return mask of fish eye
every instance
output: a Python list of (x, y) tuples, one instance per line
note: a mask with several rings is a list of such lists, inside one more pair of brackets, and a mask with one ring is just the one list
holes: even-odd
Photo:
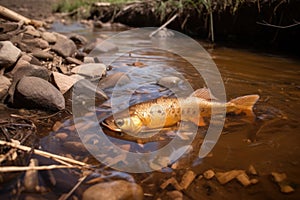
[(116, 125), (120, 127), (120, 126), (124, 125), (124, 120), (122, 119), (118, 119), (115, 121)]

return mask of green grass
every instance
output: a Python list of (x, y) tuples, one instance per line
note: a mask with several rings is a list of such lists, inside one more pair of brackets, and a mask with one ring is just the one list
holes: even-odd
[(53, 10), (55, 12), (70, 12), (77, 9), (81, 7), (89, 7), (92, 3), (97, 2), (107, 2), (115, 4), (120, 4), (127, 3), (132, 1), (134, 0), (102, 0), (104, 1), (98, 0), (60, 0), (54, 5)]

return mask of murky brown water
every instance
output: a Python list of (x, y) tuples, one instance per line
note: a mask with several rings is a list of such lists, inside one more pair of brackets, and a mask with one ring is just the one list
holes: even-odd
[[(200, 161), (196, 159), (198, 151), (206, 129), (202, 128), (198, 131), (199, 135), (193, 142), (193, 150), (179, 161), (177, 169), (167, 168), (165, 173), (160, 172), (137, 174), (131, 174), (137, 183), (141, 184), (146, 194), (146, 199), (156, 199), (160, 197), (167, 200), (166, 191), (159, 188), (165, 178), (174, 176), (179, 180), (187, 168), (191, 169), (198, 174), (202, 174), (205, 170), (212, 169), (216, 171), (227, 171), (235, 169), (248, 169), (249, 165), (254, 165), (259, 174), (258, 184), (245, 188), (235, 181), (222, 186), (216, 180), (208, 181), (197, 178), (192, 184), (188, 190), (183, 192), (186, 199), (300, 199), (299, 189), (300, 179), (300, 129), (299, 125), (300, 113), (300, 62), (286, 57), (241, 49), (234, 49), (223, 47), (216, 47), (207, 49), (219, 69), (223, 79), (228, 99), (248, 94), (260, 94), (260, 99), (255, 108), (257, 119), (254, 124), (245, 123), (241, 117), (232, 117), (227, 120), (221, 136), (209, 157)], [(190, 65), (183, 59), (176, 55), (160, 50), (148, 48), (145, 41), (137, 40), (136, 45), (146, 47), (142, 50), (137, 50), (120, 57), (111, 64), (112, 70), (108, 74), (118, 71), (129, 73), (132, 82), (121, 87), (117, 97), (120, 99), (115, 102), (120, 102), (120, 108), (124, 108), (122, 96), (136, 88), (138, 92), (129, 100), (132, 104), (165, 95), (170, 95), (171, 93), (154, 84), (159, 77), (166, 74), (186, 78), (191, 84), (193, 88), (203, 87), (204, 82)], [(71, 119), (67, 119), (62, 127), (56, 132), (45, 133), (41, 143), (43, 149), (64, 155), (71, 154), (74, 158), (81, 159), (88, 157), (88, 161), (99, 164), (96, 160), (83, 150), (74, 149), (64, 144), (55, 137), (56, 133), (68, 132), (68, 141), (79, 141)], [(165, 145), (169, 141), (155, 142), (149, 142), (142, 146), (134, 142), (124, 140), (116, 135), (110, 138), (116, 145), (134, 152), (143, 152), (152, 151)], [(282, 194), (276, 184), (272, 181), (270, 173), (274, 171), (286, 173), (289, 181), (296, 191), (288, 195)], [(110, 109), (96, 105), (97, 115), (102, 119), (109, 115)], [(90, 37), (99, 34), (111, 34), (110, 30), (102, 32), (93, 32), (74, 29), (75, 31)], [(144, 63), (145, 67), (136, 67), (127, 65), (137, 61)], [(113, 89), (106, 89), (106, 93), (111, 96)], [(126, 178), (126, 173), (115, 175)], [(182, 84), (178, 88), (184, 90), (186, 86)]]

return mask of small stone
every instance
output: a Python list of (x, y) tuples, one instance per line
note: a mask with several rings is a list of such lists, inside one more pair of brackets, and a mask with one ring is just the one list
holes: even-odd
[(232, 171), (224, 172), (217, 172), (215, 175), (220, 184), (225, 184), (229, 182), (235, 178), (242, 173), (244, 173), (244, 171), (242, 170), (230, 170)]
[(25, 32), (24, 33), (34, 37), (40, 37), (41, 36), (40, 32), (33, 27), (34, 26), (29, 25), (25, 27)]
[(87, 152), (86, 148), (85, 147), (82, 142), (72, 141), (67, 141), (63, 143), (63, 146), (73, 153), (74, 154), (78, 154)]
[(55, 132), (59, 130), (62, 126), (63, 125), (60, 121), (56, 121), (54, 125), (52, 126), (52, 130)]
[(54, 72), (52, 73), (53, 79), (55, 84), (61, 92), (63, 94), (67, 92), (78, 80), (75, 79), (71, 77), (58, 72)]
[(6, 77), (2, 75), (0, 75), (0, 101), (6, 96), (9, 88), (11, 84), (11, 80)]
[(55, 34), (54, 34), (50, 32), (43, 32), (41, 35), (41, 37), (49, 43), (51, 44), (56, 42), (57, 38), (56, 38)]
[(246, 187), (250, 185), (251, 185), (251, 181), (250, 181), (248, 176), (245, 172), (240, 174), (235, 178), (242, 184), (242, 185)]
[(21, 55), (21, 50), (16, 47), (9, 41), (1, 41), (0, 44), (0, 68), (4, 67), (5, 68), (12, 66), (17, 60)]
[(71, 71), (73, 73), (85, 76), (92, 78), (100, 78), (104, 75), (106, 74), (106, 66), (104, 64), (98, 63), (89, 63), (87, 64), (83, 64), (73, 68)]
[(170, 198), (170, 199), (175, 200), (182, 200), (183, 199), (183, 195), (180, 191), (174, 190), (175, 191), (171, 191), (167, 192), (167, 196), (171, 197)]
[(45, 109), (55, 111), (61, 110), (65, 108), (65, 100), (62, 94), (52, 85), (48, 82), (43, 79), (36, 77), (23, 77), (17, 84), (16, 89), (14, 93), (13, 105), (17, 107), (27, 108), (31, 109), (32, 108)]
[(285, 185), (281, 184), (280, 185), (280, 191), (283, 193), (287, 193), (285, 194), (291, 193), (295, 191), (294, 188), (293, 189), (290, 185), (284, 184)]
[(214, 177), (215, 176), (215, 172), (212, 170), (208, 170), (203, 173), (204, 178), (206, 178), (208, 180)]
[(65, 141), (68, 136), (68, 134), (63, 132), (55, 134), (55, 136), (54, 137), (62, 141)]
[(7, 23), (0, 23), (0, 32), (3, 33), (10, 32), (16, 30), (19, 26), (19, 24), (14, 22), (9, 22)]
[(21, 41), (28, 46), (32, 46), (30, 47), (35, 48), (33, 47), (38, 48), (45, 49), (49, 47), (49, 43), (47, 41), (40, 38), (35, 38), (31, 39), (25, 39)]
[(250, 181), (252, 185), (253, 183), (253, 185), (258, 183), (260, 181), (257, 179), (251, 179)]
[(77, 49), (77, 48), (74, 42), (65, 36), (61, 34), (55, 33), (57, 40), (54, 46), (51, 47), (53, 51), (57, 52), (60, 55), (64, 57), (70, 57), (74, 55)]
[(271, 173), (273, 177), (275, 182), (279, 183), (285, 180), (287, 177), (285, 173), (281, 173), (273, 172)]
[(53, 55), (50, 53), (39, 49), (35, 49), (32, 51), (32, 55), (37, 58), (39, 59), (46, 60), (53, 60)]
[(121, 86), (130, 83), (130, 79), (126, 73), (121, 72), (117, 72), (115, 73), (110, 75), (106, 77), (105, 77), (99, 81), (98, 86), (100, 88), (104, 90), (105, 89), (116, 86), (116, 85)]
[(131, 183), (123, 180), (118, 180), (116, 181), (101, 183), (94, 185), (85, 190), (83, 194), (83, 200), (97, 200), (101, 199), (118, 200), (133, 200), (131, 199), (138, 200), (142, 200), (143, 198), (143, 190), (139, 185), (135, 183)]
[(168, 76), (170, 77), (163, 77), (158, 80), (157, 84), (167, 88), (171, 88), (179, 86), (178, 85), (181, 81), (181, 79), (177, 77), (173, 76)]
[(83, 64), (83, 62), (75, 58), (69, 57), (67, 57), (66, 60), (69, 64), (74, 64), (79, 65)]
[(196, 176), (196, 174), (192, 171), (190, 170), (188, 171), (184, 174), (180, 183), (180, 185), (183, 189), (187, 189), (191, 183), (192, 183)]
[(256, 170), (253, 165), (250, 165), (248, 169), (249, 173), (252, 175), (258, 175), (257, 171)]
[(70, 39), (77, 45), (81, 46), (87, 44), (88, 40), (83, 36), (78, 34), (72, 33), (74, 34), (69, 35), (69, 39)]
[[(32, 192), (37, 191), (38, 187), (39, 187), (38, 172), (37, 170), (31, 169), (29, 170), (27, 170), (24, 177), (24, 186), (26, 191), (28, 192)], [(29, 168), (30, 167), (38, 166), (38, 160), (36, 159), (31, 159), (29, 164)]]

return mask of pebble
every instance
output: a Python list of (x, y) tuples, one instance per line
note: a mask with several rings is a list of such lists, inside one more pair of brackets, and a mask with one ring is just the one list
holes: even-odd
[(167, 197), (168, 195), (170, 199), (175, 200), (182, 200), (183, 199), (183, 195), (182, 192), (175, 190), (173, 191), (171, 191), (167, 192)]
[(53, 60), (53, 55), (50, 53), (39, 49), (35, 49), (32, 51), (32, 55), (37, 58), (39, 59), (46, 60)]
[(53, 72), (52, 75), (54, 82), (54, 83), (61, 92), (63, 94), (67, 92), (78, 80), (71, 77), (58, 72)]
[(2, 23), (4, 22), (0, 23), (0, 30), (1, 30), (0, 32), (3, 33), (10, 32), (16, 30), (19, 26), (19, 24), (14, 22)]
[(243, 173), (239, 174), (236, 178), (242, 185), (246, 187), (252, 184), (251, 183), (251, 182), (248, 176), (244, 171)]
[(208, 179), (207, 180), (211, 179), (215, 176), (215, 172), (212, 170), (208, 170), (203, 173), (204, 178)]
[(56, 42), (57, 40), (56, 36), (54, 36), (56, 35), (50, 32), (43, 32), (41, 35), (41, 37), (49, 43), (51, 44)]
[(0, 41), (0, 69), (4, 67), (5, 68), (12, 66), (17, 60), (21, 55), (21, 50), (16, 47), (9, 41)]
[(181, 79), (177, 77), (173, 76), (168, 76), (170, 77), (164, 77), (160, 78), (157, 82), (157, 84), (167, 88), (171, 88), (179, 86), (178, 85), (181, 81)]
[(41, 36), (40, 32), (33, 27), (34, 26), (28, 25), (25, 27), (25, 32), (23, 33), (30, 35), (34, 37), (40, 37)]
[(49, 47), (49, 43), (45, 40), (40, 38), (36, 38), (32, 39), (23, 39), (22, 42), (27, 45), (27, 49), (29, 45), (31, 47), (32, 47), (33, 50), (32, 51), (34, 50), (34, 47), (37, 48), (45, 49)]
[(64, 57), (70, 57), (74, 55), (77, 49), (77, 48), (74, 42), (65, 36), (61, 34), (55, 33), (56, 38), (57, 38), (56, 42), (51, 48), (52, 50), (56, 52), (60, 55)]
[(84, 191), (82, 199), (85, 200), (97, 200), (101, 199), (106, 200), (133, 200), (131, 199), (138, 200), (142, 200), (143, 198), (143, 190), (139, 185), (135, 183), (131, 183), (123, 180), (116, 180), (116, 181), (101, 183), (94, 185), (90, 187), (86, 190)]
[(74, 154), (78, 154), (87, 152), (86, 148), (85, 147), (82, 142), (72, 141), (67, 141), (63, 143), (63, 146), (69, 150), (67, 151), (71, 151)]
[(183, 189), (187, 189), (193, 181), (195, 179), (196, 175), (193, 171), (190, 170), (188, 171), (184, 174), (180, 183), (180, 185)]
[[(31, 170), (27, 170), (24, 177), (24, 186), (26, 191), (28, 192), (32, 192), (37, 191), (39, 186), (38, 176), (38, 172), (37, 170), (29, 169)], [(30, 159), (29, 167), (39, 166), (38, 165), (38, 160), (36, 159)]]
[(11, 84), (11, 80), (6, 77), (2, 75), (0, 75), (0, 101), (5, 97)]
[(54, 137), (62, 141), (64, 141), (68, 136), (68, 134), (63, 132), (59, 132), (61, 133), (56, 133)]
[(120, 86), (130, 83), (130, 79), (126, 73), (121, 72), (117, 72), (115, 73), (110, 75), (106, 77), (105, 77), (99, 81), (98, 86), (100, 88), (104, 90), (105, 89), (110, 88), (116, 86), (117, 83), (119, 87)]
[(18, 83), (15, 89), (13, 102), (14, 106), (24, 108), (29, 108), (29, 109), (33, 108), (50, 110), (55, 111), (61, 110), (65, 108), (65, 100), (62, 94), (51, 84), (43, 79), (36, 77), (23, 77)]
[(217, 172), (215, 175), (220, 184), (225, 184), (229, 182), (235, 178), (239, 175), (245, 172), (243, 171), (245, 170), (230, 170), (232, 171), (224, 172)]
[(256, 170), (253, 165), (250, 165), (248, 169), (249, 173), (252, 175), (258, 175), (257, 171)]
[(83, 64), (83, 62), (75, 58), (70, 57), (66, 57), (66, 61), (70, 64), (74, 64), (79, 65)]
[(104, 75), (106, 74), (106, 65), (99, 63), (86, 63), (88, 64), (83, 64), (73, 68), (71, 71), (73, 73), (85, 76), (92, 78), (100, 78)]

